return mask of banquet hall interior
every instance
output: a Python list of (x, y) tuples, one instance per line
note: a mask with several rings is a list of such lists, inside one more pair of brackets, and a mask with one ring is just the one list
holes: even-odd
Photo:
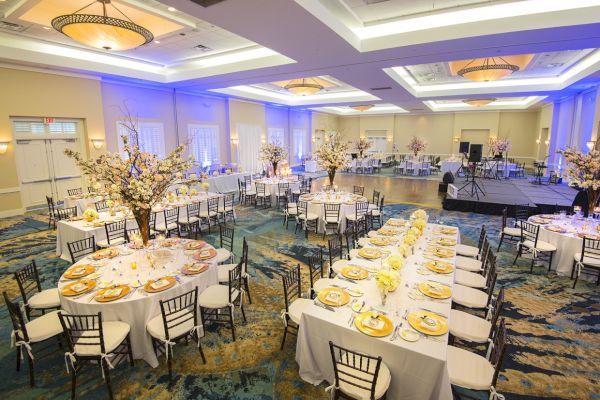
[(7, 399), (493, 399), (600, 399), (600, 0), (47, 0), (0, 0), (0, 363), (0, 390)]

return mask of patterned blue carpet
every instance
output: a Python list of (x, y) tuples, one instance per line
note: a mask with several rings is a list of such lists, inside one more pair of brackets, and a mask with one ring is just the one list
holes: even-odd
[[(153, 369), (138, 360), (133, 368), (123, 364), (112, 371), (113, 385), (118, 399), (327, 399), (323, 385), (314, 387), (299, 378), (294, 358), (295, 344), (293, 338), (287, 341), (284, 351), (278, 351), (283, 328), (278, 314), (283, 307), (280, 272), (290, 266), (303, 262), (308, 250), (322, 243), (319, 237), (312, 235), (307, 242), (301, 234), (294, 235), (292, 226), (286, 232), (279, 211), (243, 208), (238, 211), (238, 223), (236, 227), (236, 255), (241, 254), (241, 239), (244, 235), (249, 241), (252, 304), (247, 307), (248, 323), (238, 327), (238, 341), (232, 342), (229, 330), (208, 332), (202, 341), (208, 363), (203, 365), (194, 346), (176, 346), (174, 368), (176, 383), (171, 391), (167, 390), (167, 373), (164, 358), (159, 368)], [(511, 339), (497, 388), (509, 399), (600, 399), (600, 291), (592, 284), (583, 282), (573, 291), (569, 279), (548, 275), (544, 267), (538, 267), (532, 276), (525, 261), (512, 268), (512, 249), (507, 244), (499, 254), (499, 284), (507, 288), (505, 313)], [(0, 286), (13, 297), (17, 297), (17, 288), (11, 274), (32, 259), (36, 260), (41, 272), (44, 287), (53, 287), (68, 264), (55, 256), (55, 233), (48, 229), (44, 216), (31, 215), (0, 220)], [(2, 366), (0, 390), (9, 399), (39, 399), (69, 398), (70, 381), (65, 369), (62, 351), (36, 363), (37, 388), (29, 389), (27, 371), (15, 372), (15, 350), (10, 348), (10, 325), (5, 307), (0, 305), (0, 362)], [(460, 227), (463, 243), (475, 244), (481, 224), (485, 224), (493, 241), (497, 239), (501, 221), (497, 217), (429, 209), (430, 218)], [(81, 399), (106, 399), (106, 392), (99, 369), (89, 368), (78, 381), (77, 393)], [(415, 207), (407, 205), (386, 205), (386, 217), (409, 215)], [(215, 234), (205, 236), (206, 240), (215, 244)]]

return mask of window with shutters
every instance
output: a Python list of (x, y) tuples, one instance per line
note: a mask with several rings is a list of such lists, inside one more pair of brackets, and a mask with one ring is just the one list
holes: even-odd
[[(160, 158), (165, 158), (166, 155), (165, 146), (164, 127), (162, 122), (137, 122), (138, 134), (138, 144), (141, 150), (150, 153), (155, 154)], [(130, 134), (118, 120), (117, 125), (119, 150), (124, 158), (125, 154), (123, 150), (123, 146), (122, 135)], [(132, 138), (130, 137), (130, 143)]]
[(214, 164), (219, 164), (219, 127), (214, 125), (208, 125), (188, 124), (188, 130), (189, 148), (191, 153), (195, 159), (203, 168)]
[(76, 138), (78, 134), (80, 126), (78, 121), (74, 120), (57, 120), (54, 122), (47, 124), (43, 122), (41, 118), (15, 118), (13, 121), (13, 128), (16, 138), (25, 139), (59, 139)]
[(268, 129), (268, 142), (271, 143), (275, 143), (281, 146), (284, 146), (284, 135), (285, 133), (284, 128), (277, 128), (271, 127), (269, 128)]

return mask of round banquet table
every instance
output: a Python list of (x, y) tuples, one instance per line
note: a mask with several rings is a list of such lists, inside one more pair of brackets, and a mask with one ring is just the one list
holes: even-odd
[(346, 225), (346, 217), (355, 213), (356, 206), (354, 205), (358, 202), (368, 202), (366, 197), (346, 192), (335, 192), (331, 193), (325, 192), (317, 192), (301, 195), (299, 201), (308, 201), (308, 213), (310, 213), (318, 215), (318, 231), (322, 234), (325, 228), (324, 220), (324, 204), (341, 204), (340, 209), (340, 232), (344, 232)]
[(278, 187), (279, 183), (288, 183), (290, 190), (298, 190), (300, 187), (300, 181), (295, 177), (287, 177), (289, 178), (281, 177), (273, 177), (269, 178), (264, 178), (256, 180), (255, 183), (263, 183), (267, 186), (265, 186), (266, 193), (270, 193), (271, 197), (271, 200), (273, 204), (276, 202), (276, 197), (279, 191)]
[[(62, 308), (72, 314), (96, 314), (101, 311), (103, 321), (123, 321), (130, 325), (130, 336), (133, 355), (135, 359), (143, 359), (152, 367), (157, 367), (159, 363), (153, 348), (151, 338), (146, 329), (146, 322), (161, 313), (159, 301), (169, 299), (194, 289), (197, 285), (199, 294), (210, 285), (218, 284), (217, 269), (216, 263), (210, 260), (202, 261), (209, 264), (208, 269), (196, 275), (185, 275), (180, 271), (184, 264), (197, 262), (191, 257), (201, 250), (184, 250), (183, 245), (191, 240), (177, 239), (172, 247), (160, 247), (156, 242), (151, 245), (149, 250), (132, 250), (125, 246), (114, 247), (120, 252), (115, 258), (95, 261), (89, 256), (77, 262), (74, 266), (93, 265), (97, 272), (81, 279), (96, 278), (97, 284), (93, 291), (74, 297), (63, 296), (62, 291), (64, 286), (77, 280), (66, 279), (63, 275), (59, 281), (59, 289)], [(133, 287), (140, 286), (121, 299), (105, 303), (98, 303), (94, 297), (97, 289), (115, 284), (126, 284)], [(176, 277), (177, 282), (174, 286), (157, 293), (147, 293), (142, 287), (148, 281), (166, 276)], [(169, 258), (162, 262), (157, 261), (153, 268), (145, 255), (159, 248), (170, 252)], [(135, 260), (137, 267), (134, 271), (131, 265)], [(207, 244), (202, 250), (214, 248)]]
[(68, 196), (64, 198), (64, 207), (66, 208), (77, 207), (77, 215), (82, 215), (86, 209), (91, 208), (92, 210), (96, 210), (95, 203), (101, 201), (105, 199), (105, 197), (100, 195), (94, 194), (87, 194), (83, 195)]
[(596, 239), (600, 239), (600, 234), (596, 228), (599, 225), (600, 221), (595, 219), (561, 215), (543, 214), (530, 217), (528, 221), (540, 226), (539, 235), (539, 240), (553, 244), (557, 249), (552, 262), (552, 269), (556, 271), (558, 275), (570, 277), (574, 260), (574, 254), (582, 252), (583, 241), (582, 236), (587, 236)]

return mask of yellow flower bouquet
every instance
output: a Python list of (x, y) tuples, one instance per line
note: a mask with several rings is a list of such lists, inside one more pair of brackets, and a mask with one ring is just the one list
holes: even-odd
[(211, 185), (207, 182), (202, 182), (201, 185), (201, 187), (207, 194), (210, 186)]
[(187, 185), (181, 185), (179, 188), (179, 193), (183, 195), (184, 197), (187, 194), (189, 189)]
[(419, 229), (421, 233), (423, 232), (426, 226), (426, 221), (422, 219), (417, 219), (412, 222), (412, 226), (415, 228)]
[(388, 257), (387, 262), (391, 269), (395, 271), (399, 271), (403, 267), (405, 262), (403, 258), (402, 257), (393, 255), (393, 256)]
[(398, 249), (399, 253), (402, 257), (406, 258), (412, 255), (412, 247), (409, 245), (405, 243), (401, 245), (400, 245)]
[(421, 219), (423, 220), (427, 219), (427, 214), (424, 210), (420, 209), (418, 209), (411, 214), (411, 218), (414, 219)]
[(86, 209), (83, 214), (84, 219), (88, 222), (91, 222), (97, 219), (99, 219), (99, 215), (97, 211), (92, 209)]
[(400, 276), (398, 272), (391, 270), (380, 270), (375, 276), (377, 287), (388, 292), (393, 292), (399, 286), (400, 282)]
[(412, 232), (408, 232), (404, 237), (403, 243), (408, 245), (411, 246), (415, 244), (417, 240), (417, 238)]
[(414, 226), (409, 229), (409, 233), (415, 234), (413, 235), (418, 238), (419, 237), (421, 236), (422, 232), (420, 229)]

